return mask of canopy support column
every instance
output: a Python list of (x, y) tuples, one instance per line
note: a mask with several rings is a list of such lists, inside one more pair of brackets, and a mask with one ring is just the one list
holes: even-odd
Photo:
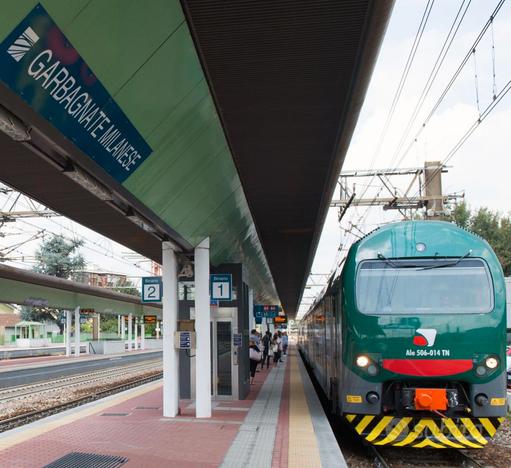
[(81, 307), (77, 306), (74, 311), (75, 331), (75, 340), (74, 342), (75, 346), (75, 357), (79, 357), (80, 355), (80, 308)]
[(195, 319), (196, 341), (196, 418), (207, 418), (211, 417), (211, 371), (210, 330), (210, 297), (209, 293), (210, 273), (209, 244), (209, 238), (205, 238), (195, 249)]
[(133, 348), (132, 338), (133, 324), (133, 320), (132, 315), (133, 314), (129, 313), (128, 318), (128, 326), (127, 335), (128, 347), (128, 351), (131, 352)]
[(177, 260), (174, 249), (173, 244), (169, 242), (162, 242), (162, 266), (163, 296), (162, 301), (163, 309), (162, 313), (163, 319), (163, 417), (174, 417), (178, 415), (179, 411), (179, 356), (178, 351), (174, 347), (174, 334), (177, 329), (178, 305), (178, 279)]
[(71, 338), (72, 316), (72, 311), (70, 310), (66, 310), (66, 324), (65, 337), (66, 355), (67, 357), (71, 356)]

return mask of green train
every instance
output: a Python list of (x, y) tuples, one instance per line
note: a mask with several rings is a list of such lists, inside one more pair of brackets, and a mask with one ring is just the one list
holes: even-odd
[(371, 444), (437, 448), (482, 448), (493, 437), (507, 412), (506, 387), (506, 292), (502, 268), (494, 252), (485, 240), (450, 223), (438, 221), (406, 221), (387, 225), (374, 231), (355, 243), (349, 251), (340, 275), (332, 277), (324, 292), (299, 323), (298, 347), (331, 404), (333, 411), (348, 422), (358, 434)]

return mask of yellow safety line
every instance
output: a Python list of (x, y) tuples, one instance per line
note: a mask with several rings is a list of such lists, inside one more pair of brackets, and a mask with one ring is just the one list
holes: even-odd
[(296, 468), (321, 467), (321, 460), (313, 425), (297, 360), (296, 353), (291, 356), (288, 354), (290, 369), (289, 435), (288, 458), (288, 468)]
[(0, 450), (4, 450), (18, 444), (29, 440), (42, 434), (84, 418), (101, 412), (106, 409), (138, 396), (145, 394), (156, 389), (162, 385), (161, 381), (148, 385), (136, 390), (132, 390), (127, 393), (111, 399), (97, 403), (90, 407), (79, 410), (72, 413), (55, 419), (55, 420), (46, 422), (46, 424), (40, 422), (37, 426), (30, 428), (26, 427), (22, 432), (5, 436), (0, 438)]
[(346, 414), (346, 419), (350, 422), (351, 422), (355, 419), (356, 415), (352, 414), (348, 414), (347, 416)]
[(448, 418), (447, 417), (444, 421), (445, 426), (450, 430), (453, 435), (458, 441), (466, 446), (474, 448), (481, 448), (481, 446), (470, 441), (463, 435), (458, 426), (456, 426), (456, 425), (452, 419)]
[(366, 438), (366, 440), (370, 442), (380, 435), (380, 434), (386, 427), (393, 418), (392, 416), (386, 416), (382, 418), (382, 419), (375, 427)]
[(400, 420), (386, 437), (382, 440), (375, 443), (375, 445), (384, 445), (393, 442), (402, 432), (405, 427), (407, 427), (408, 423), (410, 422), (412, 418), (410, 417), (404, 417), (404, 418)]
[(483, 445), (486, 445), (488, 441), (483, 437), (482, 436), (479, 431), (474, 425), (470, 419), (466, 418), (461, 418), (462, 423), (466, 426), (473, 438)]
[(479, 418), (479, 420), (481, 423), (485, 428), (491, 437), (493, 437), (494, 436), (496, 432), (496, 428), (494, 426), (488, 418)]
[(370, 423), (374, 418), (374, 416), (364, 416), (362, 419), (355, 428), (356, 432), (360, 435), (363, 431)]

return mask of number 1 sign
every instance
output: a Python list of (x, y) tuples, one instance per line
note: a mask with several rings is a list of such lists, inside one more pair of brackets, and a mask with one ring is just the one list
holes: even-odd
[(213, 274), (209, 276), (211, 277), (210, 286), (210, 292), (211, 300), (231, 301), (232, 297), (232, 274)]
[(141, 299), (143, 303), (157, 303), (161, 302), (162, 298), (162, 281), (161, 277), (143, 277), (142, 280), (142, 299)]

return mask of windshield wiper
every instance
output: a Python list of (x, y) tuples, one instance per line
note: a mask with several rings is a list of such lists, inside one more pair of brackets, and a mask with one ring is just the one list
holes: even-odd
[(469, 250), (466, 254), (461, 257), (460, 257), (454, 261), (442, 264), (436, 265), (432, 265), (421, 268), (419, 271), (432, 269), (448, 267), (454, 266), (458, 264), (464, 259), (470, 256), (473, 250)]
[(379, 252), (378, 253), (377, 255), (378, 259), (382, 260), (387, 264), (393, 268), (398, 269), (413, 268), (417, 268), (421, 265), (419, 265), (408, 263), (397, 264), (392, 261)]

